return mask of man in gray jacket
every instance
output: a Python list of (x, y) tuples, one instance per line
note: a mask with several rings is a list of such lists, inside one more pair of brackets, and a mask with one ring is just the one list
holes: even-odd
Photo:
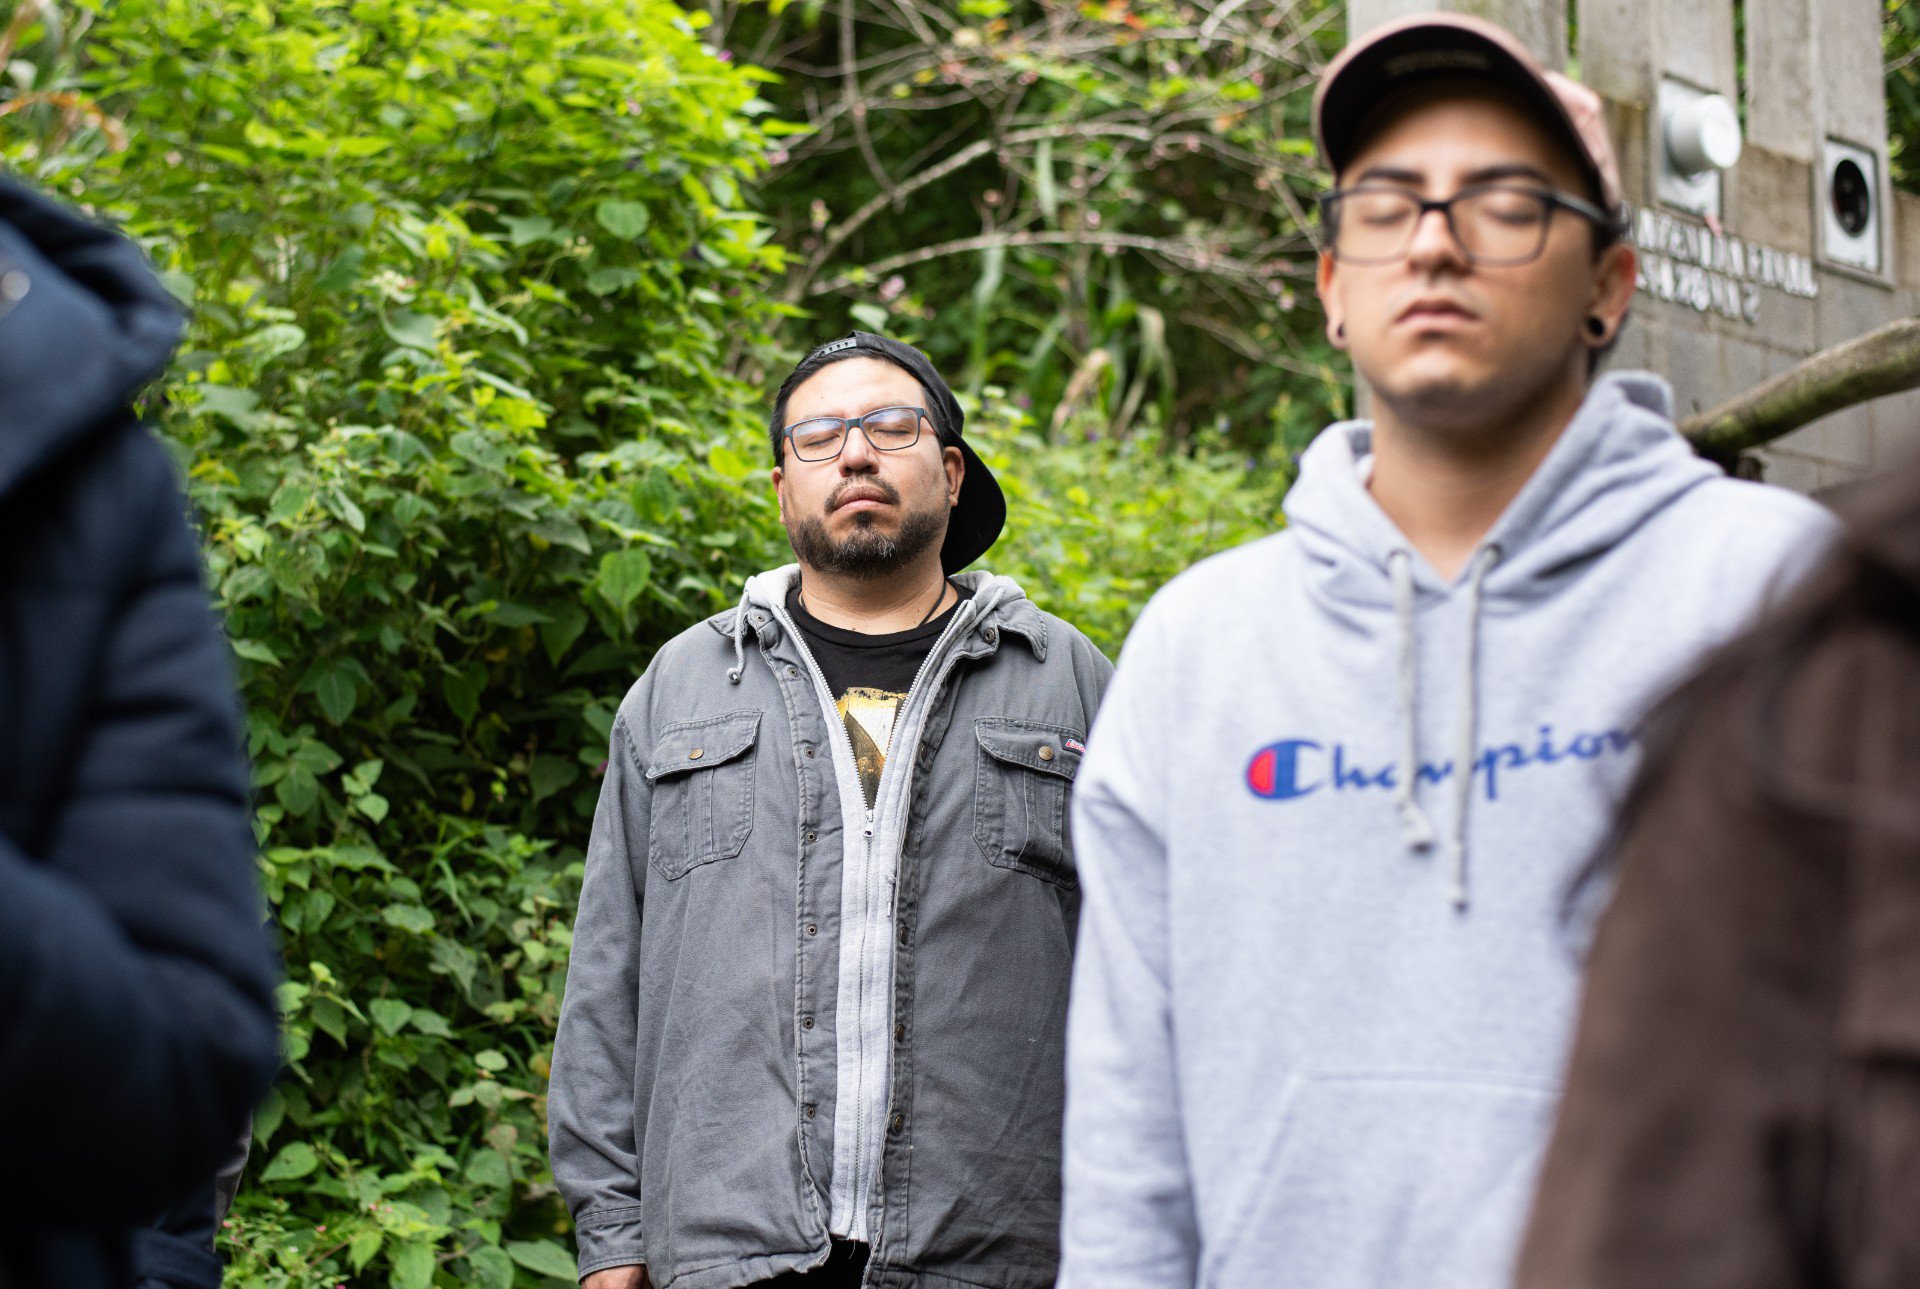
[(772, 416), (773, 484), (798, 563), (750, 578), (740, 604), (668, 642), (620, 706), (592, 837), (553, 1065), (550, 1111), (553, 1172), (575, 1218), (585, 1289), (807, 1285), (1049, 1287), (1057, 1264), (1064, 1017), (1079, 894), (1066, 830), (1069, 793), (1110, 664), (1080, 632), (1036, 608), (1010, 579), (962, 570), (996, 540), (1006, 512), (998, 484), (962, 438), (963, 411), (918, 349), (858, 331), (810, 353), (780, 387)]

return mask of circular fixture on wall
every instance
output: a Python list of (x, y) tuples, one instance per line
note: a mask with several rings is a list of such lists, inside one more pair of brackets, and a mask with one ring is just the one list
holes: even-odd
[(1846, 157), (1833, 168), (1830, 186), (1830, 194), (1834, 215), (1840, 227), (1847, 235), (1856, 237), (1865, 231), (1871, 218), (1873, 203), (1872, 186), (1863, 170), (1855, 160)]
[(1703, 96), (1670, 108), (1663, 121), (1663, 136), (1668, 157), (1677, 173), (1689, 177), (1729, 169), (1740, 159), (1743, 143), (1737, 111), (1724, 96), (1715, 94)]

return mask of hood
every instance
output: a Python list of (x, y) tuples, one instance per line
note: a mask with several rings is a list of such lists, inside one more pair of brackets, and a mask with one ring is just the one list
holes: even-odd
[(1455, 773), (1449, 785), (1454, 799), (1447, 836), (1440, 838), (1422, 798), (1418, 772), (1423, 756), (1417, 721), (1420, 688), (1435, 681), (1418, 673), (1421, 602), (1460, 595), (1466, 628), (1454, 678), (1460, 705), (1452, 743), (1453, 766), (1470, 767), (1479, 755), (1480, 686), (1478, 648), (1480, 618), (1491, 604), (1520, 608), (1546, 601), (1592, 560), (1613, 548), (1679, 497), (1722, 472), (1696, 457), (1670, 421), (1671, 391), (1661, 379), (1645, 373), (1615, 373), (1600, 377), (1543, 461), (1505, 510), (1452, 583), (1443, 582), (1376, 504), (1366, 485), (1361, 462), (1371, 453), (1371, 423), (1349, 421), (1326, 429), (1303, 454), (1300, 477), (1286, 499), (1286, 515), (1307, 559), (1309, 593), (1332, 615), (1357, 630), (1372, 631), (1389, 612), (1399, 648), (1394, 688), (1400, 737), (1392, 792), (1404, 845), (1419, 853), (1444, 841), (1453, 903), (1463, 910), (1468, 904), (1467, 822), (1473, 799), (1473, 774)]
[[(1042, 662), (1048, 648), (1046, 618), (1013, 579), (981, 570), (953, 574), (949, 579), (973, 593), (960, 607), (971, 616), (964, 626), (968, 633), (985, 635), (991, 644), (994, 632), (1003, 630), (1021, 636)], [(736, 659), (728, 679), (737, 684), (744, 669), (746, 632), (774, 617), (801, 571), (796, 562), (748, 578), (739, 605), (709, 619), (710, 626), (733, 641)]]
[[(1697, 457), (1671, 423), (1671, 390), (1661, 378), (1641, 371), (1600, 376), (1550, 452), (1483, 540), (1482, 549), (1496, 548), (1498, 557), (1485, 574), (1484, 593), (1489, 601), (1537, 600), (1550, 595), (1587, 560), (1608, 550), (1685, 492), (1722, 474), (1719, 468)], [(1336, 423), (1318, 436), (1302, 456), (1299, 478), (1287, 496), (1285, 512), (1313, 567), (1314, 592), (1328, 602), (1359, 608), (1391, 608), (1394, 602), (1389, 565), (1397, 552), (1406, 555), (1416, 596), (1443, 595), (1452, 589), (1411, 547), (1368, 492), (1359, 463), (1372, 452), (1370, 421)]]
[(9, 492), (27, 475), (126, 407), (137, 392), (164, 370), (183, 330), (183, 311), (155, 276), (144, 254), (129, 240), (14, 181), (0, 178), (0, 406), (5, 408), (5, 426), (0, 431), (0, 495)]

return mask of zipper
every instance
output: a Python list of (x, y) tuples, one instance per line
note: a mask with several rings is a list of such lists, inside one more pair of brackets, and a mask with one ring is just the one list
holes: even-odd
[[(791, 636), (814, 681), (816, 695), (824, 704), (823, 713), (850, 766), (856, 763), (851, 738), (835, 707), (829, 686), (804, 637), (785, 610), (784, 602), (769, 602), (769, 612)], [(937, 658), (946, 666), (952, 639), (972, 615), (975, 597), (967, 597), (956, 606), (953, 617), (918, 669), (899, 713), (901, 718), (923, 693), (923, 685)], [(895, 749), (889, 746), (880, 781), (876, 784), (874, 804), (865, 804), (862, 832), (868, 871), (871, 875), (873, 838), (877, 820), (877, 803), (885, 797), (887, 786), (897, 774)], [(862, 1105), (853, 1105), (855, 1154), (851, 1192), (855, 1205), (862, 1205), (870, 1180), (866, 1171), (865, 1118)], [(858, 1002), (854, 1033), (861, 1033), (860, 1022), (868, 1004), (864, 965), (868, 956), (864, 938), (856, 950)], [(909, 767), (918, 757), (923, 721), (905, 760)], [(898, 881), (892, 884), (896, 921)], [(839, 773), (836, 763), (836, 788)]]

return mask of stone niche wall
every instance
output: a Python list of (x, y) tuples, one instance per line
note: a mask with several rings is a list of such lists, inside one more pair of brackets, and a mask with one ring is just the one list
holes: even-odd
[[(1878, 0), (1748, 0), (1737, 22), (1736, 0), (1478, 0), (1351, 0), (1348, 29), (1356, 34), (1391, 18), (1438, 7), (1479, 14), (1509, 26), (1547, 65), (1572, 70), (1606, 98), (1642, 259), (1642, 287), (1609, 366), (1654, 369), (1674, 384), (1678, 417), (1715, 406), (1827, 346), (1853, 338), (1895, 317), (1920, 313), (1920, 199), (1894, 191), (1888, 179)], [(1920, 392), (1877, 401), (1827, 418), (1754, 453), (1750, 464), (1769, 480), (1812, 493), (1843, 484), (1920, 451)], [(1726, 96), (1743, 110), (1745, 145), (1739, 162), (1721, 177), (1718, 215), (1709, 219), (1662, 202), (1659, 187), (1659, 101), (1663, 81)], [(1822, 240), (1827, 141), (1841, 141), (1870, 153), (1880, 232), (1878, 272), (1835, 263)], [(1736, 31), (1745, 34), (1744, 77), (1736, 51)]]

